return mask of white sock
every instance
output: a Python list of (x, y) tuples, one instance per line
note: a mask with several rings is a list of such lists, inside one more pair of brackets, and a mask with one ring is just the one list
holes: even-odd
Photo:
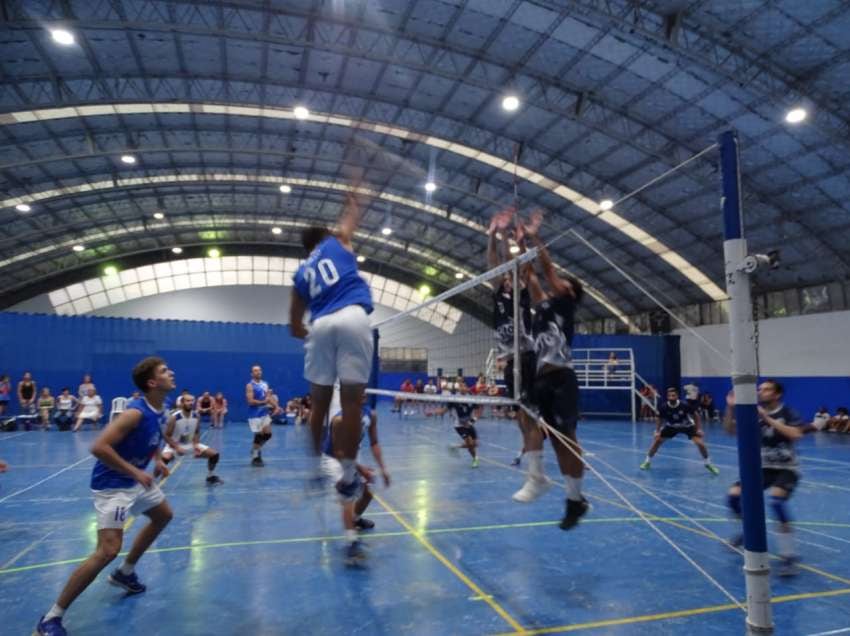
[(532, 451), (527, 451), (526, 453), (529, 463), (529, 476), (534, 479), (541, 480), (545, 478), (545, 475), (543, 465), (543, 450), (534, 450)]
[(125, 560), (123, 564), (119, 568), (121, 573), (128, 576), (134, 572), (134, 564), (130, 564)]
[(781, 531), (776, 534), (779, 555), (783, 557), (792, 557), (796, 555), (794, 544), (794, 537), (792, 532), (783, 532)]
[(349, 459), (342, 459), (341, 462), (343, 473), (341, 481), (345, 484), (351, 483), (355, 479), (356, 464), (355, 460)]
[(710, 465), (711, 463), (710, 456), (706, 456), (704, 459), (705, 466), (706, 465)]
[(61, 618), (64, 614), (65, 610), (56, 604), (55, 603), (45, 615), (43, 620), (46, 622), (55, 617), (59, 617)]
[(581, 501), (582, 499), (581, 490), (582, 478), (576, 478), (568, 476), (565, 476), (565, 482), (567, 498), (574, 501)]
[(252, 449), (251, 454), (252, 458), (255, 458), (259, 456), (259, 449)]
[(650, 455), (646, 455), (645, 462), (650, 464), (652, 459)]
[(352, 543), (358, 540), (358, 532), (354, 529), (345, 529), (345, 536), (347, 541)]

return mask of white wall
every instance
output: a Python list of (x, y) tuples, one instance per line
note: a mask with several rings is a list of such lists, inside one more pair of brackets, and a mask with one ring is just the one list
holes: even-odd
[[(845, 311), (763, 320), (759, 321), (759, 360), (762, 375), (774, 375), (784, 377), (829, 377), (850, 375), (850, 311)], [(690, 377), (730, 376), (729, 364), (712, 351), (694, 335), (685, 330), (677, 330), (673, 332), (681, 337), (682, 376)], [(729, 352), (729, 325), (713, 325), (694, 328), (697, 333), (723, 352)]]
[[(105, 307), (85, 315), (95, 316), (160, 319), (203, 320), (207, 321), (288, 324), (291, 287), (241, 285), (192, 289), (149, 296)], [(380, 347), (424, 347), (429, 349), (429, 372), (433, 375), (440, 366), (448, 373), (462, 367), (468, 376), (483, 371), (488, 352), (493, 345), (493, 333), (491, 329), (465, 313), (452, 335), (417, 318), (407, 317), (380, 330)], [(55, 313), (46, 294), (13, 306), (10, 311), (41, 313)], [(373, 321), (378, 321), (398, 312), (379, 305), (373, 315)]]

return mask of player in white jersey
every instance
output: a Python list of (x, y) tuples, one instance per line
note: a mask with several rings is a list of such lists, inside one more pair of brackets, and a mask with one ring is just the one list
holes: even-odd
[[(364, 479), (365, 483), (357, 500), (346, 497), (344, 492), (339, 494), (342, 507), (342, 518), (348, 544), (346, 551), (346, 565), (357, 566), (365, 559), (366, 555), (356, 533), (360, 531), (371, 530), (375, 524), (362, 516), (373, 497), (369, 484), (374, 482), (374, 470), (358, 462), (356, 466), (357, 473)], [(343, 424), (343, 413), (339, 412), (332, 417), (325, 433), (320, 464), (322, 474), (333, 484), (339, 483), (343, 475), (343, 466), (340, 460), (345, 456), (338, 443), (338, 436)], [(390, 486), (390, 476), (384, 464), (380, 445), (378, 439), (377, 414), (366, 405), (367, 396), (363, 392), (361, 402), (361, 436), (357, 451), (368, 432), (370, 448), (386, 487)]]
[(164, 436), (166, 445), (161, 452), (161, 458), (168, 465), (176, 455), (184, 455), (190, 453), (196, 458), (207, 458), (208, 473), (206, 483), (212, 485), (224, 483), (214, 472), (220, 457), (219, 451), (200, 442), (200, 418), (194, 410), (194, 398), (190, 396), (181, 400), (180, 409), (169, 417)]

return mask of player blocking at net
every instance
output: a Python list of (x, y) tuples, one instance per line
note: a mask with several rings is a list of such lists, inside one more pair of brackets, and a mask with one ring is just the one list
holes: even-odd
[[(356, 457), (362, 433), (361, 400), (371, 373), (373, 350), (373, 339), (369, 316), (373, 310), (370, 287), (359, 274), (351, 240), (362, 216), (361, 206), (353, 194), (349, 194), (336, 231), (320, 226), (309, 227), (302, 232), (302, 244), (308, 256), (295, 273), (290, 312), (290, 328), (293, 336), (306, 340), (304, 370), (305, 379), (309, 382), (312, 405), (310, 420), (313, 456), (315, 460), (313, 481), (320, 487), (322, 479), (320, 469), (323, 431), (333, 393), (333, 385), (338, 380), (340, 385), (341, 425), (334, 428), (334, 446), (343, 472), (335, 487), (343, 501), (357, 501), (364, 487), (356, 466)], [(309, 308), (311, 325), (309, 331), (304, 324), (304, 315)], [(357, 539), (356, 534), (348, 540), (353, 544)]]

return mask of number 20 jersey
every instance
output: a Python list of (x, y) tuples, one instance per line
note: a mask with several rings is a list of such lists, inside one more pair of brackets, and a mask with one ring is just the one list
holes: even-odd
[(354, 254), (347, 250), (336, 237), (331, 236), (320, 242), (298, 269), (293, 278), (296, 292), (307, 302), (312, 321), (352, 305), (361, 305), (368, 314), (372, 313), (373, 307), (370, 288), (359, 274)]

